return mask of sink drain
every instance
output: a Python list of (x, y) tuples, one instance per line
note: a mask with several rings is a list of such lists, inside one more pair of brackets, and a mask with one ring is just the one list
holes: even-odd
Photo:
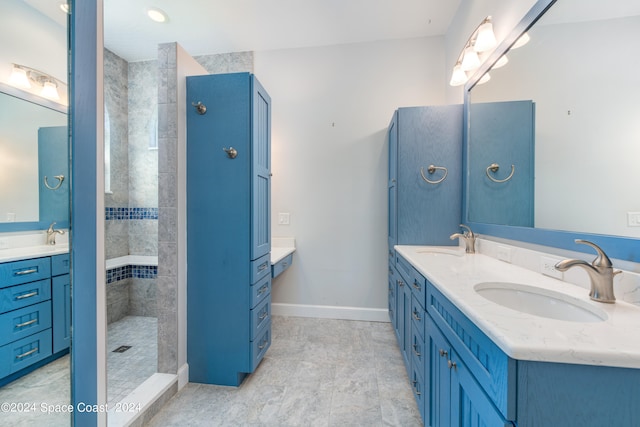
[(131, 348), (131, 346), (123, 345), (113, 350), (113, 352), (118, 353), (123, 353), (129, 349)]

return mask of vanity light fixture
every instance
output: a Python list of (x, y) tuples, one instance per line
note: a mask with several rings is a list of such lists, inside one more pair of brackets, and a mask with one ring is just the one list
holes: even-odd
[(511, 49), (516, 49), (521, 47), (528, 43), (530, 40), (528, 33), (523, 33), (516, 41), (511, 47)]
[(70, 14), (70, 7), (69, 3), (65, 2), (61, 2), (59, 5), (59, 7), (64, 13), (69, 14)]
[(469, 75), (479, 68), (482, 63), (479, 54), (488, 52), (498, 44), (494, 34), (491, 20), (491, 16), (487, 16), (473, 32), (466, 42), (462, 50), (459, 55), (453, 70), (450, 85), (457, 86), (465, 84), (468, 79)]
[(147, 11), (147, 16), (152, 20), (155, 22), (160, 23), (164, 23), (168, 21), (168, 15), (162, 10), (158, 8), (152, 7), (154, 8), (148, 8)]
[(41, 87), (40, 95), (43, 97), (54, 100), (59, 100), (60, 98), (57, 88), (59, 80), (52, 76), (33, 68), (18, 64), (13, 64), (13, 70), (8, 82), (13, 86), (24, 89), (31, 89), (35, 83), (36, 87)]

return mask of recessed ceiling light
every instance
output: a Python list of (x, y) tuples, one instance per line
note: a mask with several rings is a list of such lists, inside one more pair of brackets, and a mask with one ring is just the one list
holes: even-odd
[(68, 3), (67, 2), (63, 2), (59, 4), (59, 8), (65, 13), (69, 14), (70, 12), (70, 7)]
[(168, 21), (168, 16), (163, 10), (156, 8), (150, 8), (148, 9), (147, 10), (147, 15), (150, 19), (154, 21), (154, 22), (163, 23)]

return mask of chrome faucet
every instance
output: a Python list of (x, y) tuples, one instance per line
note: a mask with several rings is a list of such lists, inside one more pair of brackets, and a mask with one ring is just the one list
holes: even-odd
[(47, 244), (50, 245), (55, 245), (56, 243), (56, 234), (64, 234), (64, 230), (58, 230), (54, 229), (54, 224), (55, 226), (56, 222), (52, 222), (47, 230)]
[(589, 295), (592, 300), (605, 303), (614, 303), (615, 299), (613, 287), (613, 277), (622, 272), (614, 269), (611, 261), (601, 248), (592, 242), (576, 238), (575, 242), (579, 244), (584, 244), (590, 246), (596, 250), (598, 254), (596, 258), (591, 264), (585, 261), (577, 259), (569, 259), (556, 263), (555, 268), (560, 271), (566, 271), (575, 266), (583, 267), (589, 275), (591, 286)]
[(465, 252), (471, 254), (475, 253), (475, 243), (476, 237), (472, 230), (467, 226), (463, 224), (459, 224), (461, 228), (465, 229), (463, 233), (455, 233), (450, 236), (450, 239), (453, 240), (457, 238), (463, 239), (465, 243)]

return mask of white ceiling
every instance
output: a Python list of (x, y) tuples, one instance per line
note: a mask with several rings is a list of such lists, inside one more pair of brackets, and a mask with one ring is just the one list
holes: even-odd
[[(238, 51), (254, 51), (341, 44), (416, 37), (445, 35), (461, 0), (104, 0), (104, 28), (105, 46), (128, 61), (135, 61), (153, 59), (157, 56), (157, 43), (178, 42), (192, 55), (222, 53)], [(57, 8), (61, 0), (22, 0), (63, 23), (65, 18)], [(146, 10), (150, 7), (160, 8), (169, 15), (169, 23), (159, 24), (147, 19)]]

